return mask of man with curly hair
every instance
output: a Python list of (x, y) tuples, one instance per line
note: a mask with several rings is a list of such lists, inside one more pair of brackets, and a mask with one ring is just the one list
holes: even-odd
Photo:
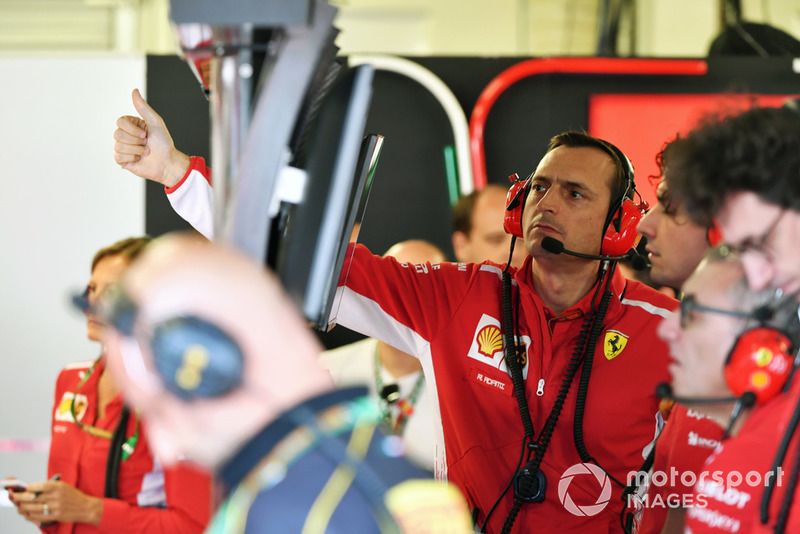
[(721, 230), (725, 244), (741, 257), (750, 287), (757, 290), (774, 284), (789, 294), (800, 290), (800, 160), (800, 113), (787, 107), (779, 108), (755, 108), (738, 115), (707, 122), (676, 143), (671, 160), (671, 188), (673, 197), (685, 205), (690, 216), (696, 223), (707, 224), (714, 218)]
[[(714, 221), (720, 229), (725, 245), (723, 252), (739, 257), (749, 286), (754, 292), (772, 287), (785, 297), (797, 297), (800, 288), (800, 114), (794, 108), (754, 108), (741, 114), (708, 120), (686, 136), (676, 141), (670, 151), (670, 186), (672, 198), (684, 206), (695, 224), (707, 225)], [(766, 491), (742, 490), (729, 486), (695, 486), (695, 496), (708, 498), (705, 509), (689, 510), (686, 527), (694, 532), (750, 531), (791, 532), (800, 528), (800, 500), (794, 491), (800, 466), (796, 433), (790, 422), (800, 416), (800, 381), (795, 373), (781, 393), (767, 406), (757, 402), (752, 414), (767, 414), (771, 422), (759, 427), (749, 424), (723, 442), (706, 463), (706, 470), (721, 469), (723, 474), (742, 473), (772, 461), (787, 474), (788, 485), (779, 483)], [(733, 505), (725, 498), (740, 494), (743, 498)], [(670, 341), (667, 328), (661, 328), (662, 337)]]

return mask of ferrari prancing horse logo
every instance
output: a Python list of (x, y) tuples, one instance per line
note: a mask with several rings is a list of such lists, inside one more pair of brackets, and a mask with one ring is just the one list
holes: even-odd
[(612, 360), (621, 354), (626, 347), (628, 340), (628, 336), (616, 330), (609, 330), (605, 332), (604, 345), (604, 354), (607, 360)]

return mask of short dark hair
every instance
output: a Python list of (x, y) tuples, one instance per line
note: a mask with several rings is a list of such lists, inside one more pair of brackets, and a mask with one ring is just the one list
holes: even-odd
[(102, 248), (95, 253), (91, 265), (91, 272), (93, 272), (99, 262), (108, 257), (122, 255), (128, 262), (132, 261), (142, 252), (145, 247), (152, 239), (146, 235), (139, 237), (132, 237), (120, 240), (108, 246)]
[(663, 164), (669, 175), (670, 195), (685, 206), (691, 218), (698, 224), (709, 225), (729, 194), (737, 192), (753, 192), (767, 202), (800, 212), (800, 114), (790, 108), (754, 108), (734, 116), (710, 116), (689, 134), (674, 141), (663, 155)]
[(475, 190), (459, 199), (453, 207), (452, 212), (452, 232), (461, 232), (468, 236), (471, 232), (472, 228), (472, 216), (479, 197), (486, 191), (495, 188), (503, 192), (504, 188), (499, 184), (493, 183), (480, 190)]
[(551, 137), (546, 154), (561, 146), (572, 147), (589, 147), (598, 149), (608, 155), (614, 163), (616, 172), (615, 178), (611, 186), (609, 221), (606, 222), (606, 226), (623, 199), (623, 195), (632, 198), (635, 183), (628, 183), (629, 180), (633, 181), (632, 168), (627, 158), (621, 150), (611, 143), (582, 131), (566, 131)]
[(452, 208), (452, 232), (461, 232), (467, 235), (471, 232), (472, 226), (472, 215), (476, 201), (480, 191), (475, 190), (467, 195), (461, 197)]

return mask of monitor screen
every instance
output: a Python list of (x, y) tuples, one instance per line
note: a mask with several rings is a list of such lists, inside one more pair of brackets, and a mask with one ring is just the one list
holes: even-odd
[(304, 197), (299, 204), (284, 204), (273, 226), (266, 263), (275, 270), (288, 292), (311, 323), (318, 328), (327, 329), (337, 284), (349, 242), (355, 237), (365, 210), (382, 143), (382, 136), (363, 134), (372, 91), (372, 67), (359, 67), (345, 73), (326, 97), (308, 136), (305, 169), (308, 175)]

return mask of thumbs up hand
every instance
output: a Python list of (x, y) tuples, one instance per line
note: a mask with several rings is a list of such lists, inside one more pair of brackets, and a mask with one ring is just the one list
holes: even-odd
[(127, 115), (121, 117), (116, 121), (117, 128), (114, 133), (115, 144), (114, 151), (115, 161), (123, 168), (140, 177), (160, 183), (171, 188), (182, 178), (189, 166), (189, 157), (175, 148), (174, 143), (162, 118), (144, 99), (137, 88), (132, 92), (132, 100), (139, 117)]

